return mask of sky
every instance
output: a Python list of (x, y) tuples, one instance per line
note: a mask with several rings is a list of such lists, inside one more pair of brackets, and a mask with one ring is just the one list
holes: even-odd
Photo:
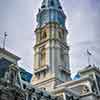
[[(70, 53), (69, 51), (70, 59), (70, 65), (72, 73), (76, 73), (79, 70), (87, 66), (88, 65), (88, 61), (87, 50), (88, 49), (92, 54), (90, 58), (90, 63), (93, 64), (97, 65), (99, 68), (100, 60), (99, 62), (100, 56), (100, 44), (99, 46), (100, 40), (100, 0), (60, 0), (64, 11), (67, 17), (66, 24), (66, 26), (69, 32), (68, 39), (68, 44), (70, 47)], [(21, 59), (20, 63), (23, 64), (24, 69), (28, 69), (26, 70), (32, 72), (33, 68), (33, 56), (34, 54), (33, 47), (35, 43), (35, 35), (34, 31), (36, 26), (36, 15), (41, 5), (42, 0), (0, 0), (0, 47), (2, 47), (3, 35), (4, 32), (7, 32), (8, 35), (6, 41), (6, 49), (20, 57), (21, 57)]]

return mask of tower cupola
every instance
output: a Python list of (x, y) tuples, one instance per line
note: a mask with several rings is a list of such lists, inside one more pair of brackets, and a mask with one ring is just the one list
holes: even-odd
[(37, 23), (38, 25), (36, 26), (41, 27), (45, 25), (47, 25), (45, 24), (52, 22), (50, 23), (54, 22), (59, 24), (60, 26), (65, 27), (65, 21), (66, 17), (64, 13), (60, 3), (59, 0), (43, 0), (41, 7), (39, 10), (38, 14), (37, 15)]

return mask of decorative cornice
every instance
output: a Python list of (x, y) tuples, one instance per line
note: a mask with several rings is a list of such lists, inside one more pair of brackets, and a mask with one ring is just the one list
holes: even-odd
[(85, 77), (79, 80), (74, 80), (68, 81), (62, 84), (57, 86), (57, 87), (68, 86), (66, 87), (71, 86), (75, 84), (76, 86), (79, 82), (80, 83), (84, 81), (88, 81), (93, 82), (93, 80), (89, 77)]
[(48, 70), (48, 66), (46, 65), (45, 65), (44, 66), (40, 68), (40, 67), (36, 69), (34, 69), (34, 73), (36, 74), (45, 70)]
[(21, 58), (11, 53), (5, 49), (1, 48), (0, 49), (0, 53), (2, 53), (13, 58), (17, 60), (21, 60), (19, 59)]
[(46, 39), (45, 40), (38, 43), (34, 46), (34, 49), (40, 45), (45, 43), (49, 41), (54, 41), (52, 40), (57, 41), (59, 42), (63, 45), (69, 50), (69, 46), (66, 44), (68, 43), (62, 42), (58, 39), (52, 38), (48, 38)]
[(82, 73), (91, 71), (95, 71), (99, 73), (100, 73), (100, 69), (94, 66), (89, 66), (79, 71), (79, 73)]
[(56, 22), (49, 22), (44, 25), (44, 26), (36, 28), (35, 30), (35, 34), (38, 30), (41, 30), (45, 28), (46, 27), (50, 28), (51, 27), (53, 26), (51, 25), (56, 25), (63, 30), (67, 32), (65, 33), (68, 33), (68, 30), (64, 27), (63, 27)]

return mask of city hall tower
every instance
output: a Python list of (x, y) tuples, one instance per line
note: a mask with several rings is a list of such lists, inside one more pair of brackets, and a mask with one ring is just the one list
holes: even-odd
[(66, 28), (65, 23), (66, 17), (64, 13), (60, 3), (59, 0), (43, 0), (41, 7), (38, 12), (37, 17), (37, 26), (35, 32), (36, 38), (36, 42), (34, 48), (34, 73), (32, 79), (32, 84), (40, 88), (44, 89), (49, 90), (49, 91), (53, 89), (58, 85), (67, 81), (70, 80), (70, 76), (69, 59), (69, 48), (66, 41), (67, 41), (67, 38), (68, 32)]

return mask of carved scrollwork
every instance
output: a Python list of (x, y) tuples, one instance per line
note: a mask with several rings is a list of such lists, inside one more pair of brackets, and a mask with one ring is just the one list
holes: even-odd
[(81, 89), (81, 94), (85, 94), (89, 92), (90, 91), (88, 87), (87, 86), (83, 86), (82, 91)]

